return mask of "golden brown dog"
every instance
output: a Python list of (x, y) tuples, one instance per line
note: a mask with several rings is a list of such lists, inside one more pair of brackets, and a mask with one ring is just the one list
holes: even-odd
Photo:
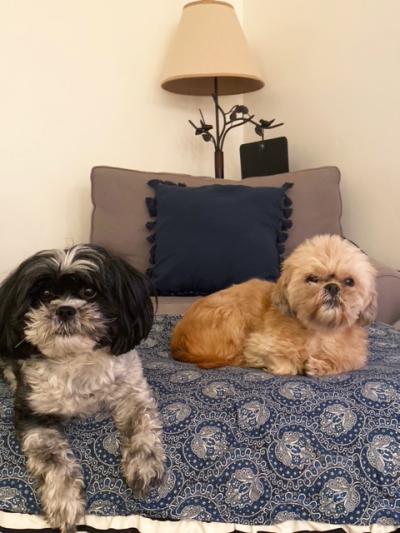
[(364, 253), (348, 241), (337, 235), (319, 235), (301, 244), (284, 262), (281, 276), (276, 284), (256, 279), (239, 284), (206, 297), (194, 303), (174, 330), (171, 341), (172, 354), (175, 359), (193, 363), (205, 369), (230, 365), (258, 367), (275, 374), (304, 374), (320, 376), (359, 369), (365, 365), (367, 358), (367, 332), (363, 327), (374, 319), (376, 311), (375, 271)]

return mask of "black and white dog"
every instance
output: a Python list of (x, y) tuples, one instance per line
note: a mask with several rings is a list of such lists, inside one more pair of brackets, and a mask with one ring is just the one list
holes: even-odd
[(134, 348), (149, 332), (154, 318), (149, 284), (146, 278), (123, 260), (114, 256), (99, 246), (79, 245), (68, 249), (42, 251), (26, 260), (0, 286), (0, 358), (4, 375), (15, 392), (15, 423), (29, 471), (36, 479), (44, 513), (51, 526), (60, 528), (62, 533), (72, 533), (85, 511), (84, 485), (82, 471), (73, 454), (63, 433), (63, 422), (72, 417), (86, 417), (104, 409), (109, 409), (120, 433), (122, 452), (122, 466), (128, 483), (137, 495), (143, 495), (163, 478), (165, 467), (165, 455), (161, 438), (161, 424), (156, 405), (142, 371), (140, 360)]

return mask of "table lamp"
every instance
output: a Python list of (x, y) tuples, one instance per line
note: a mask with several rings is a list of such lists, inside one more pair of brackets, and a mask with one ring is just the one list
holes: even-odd
[(264, 130), (282, 125), (274, 124), (274, 120), (268, 121), (264, 120), (254, 121), (254, 115), (250, 115), (247, 107), (243, 105), (235, 105), (226, 113), (219, 104), (219, 96), (241, 94), (261, 89), (264, 84), (256, 64), (252, 57), (241, 26), (232, 5), (226, 2), (217, 0), (201, 0), (185, 4), (178, 27), (167, 56), (161, 84), (164, 89), (174, 93), (189, 95), (211, 95), (215, 106), (215, 126), (206, 123), (200, 110), (201, 117), (199, 126), (189, 121), (195, 130), (195, 135), (201, 135), (206, 142), (213, 142), (215, 151), (215, 178), (224, 178), (223, 147), (227, 133), (233, 128), (249, 122), (255, 125), (255, 132), (262, 137)]

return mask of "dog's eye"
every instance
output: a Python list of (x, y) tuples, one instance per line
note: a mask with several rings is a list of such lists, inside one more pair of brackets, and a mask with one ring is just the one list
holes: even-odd
[(96, 294), (96, 292), (93, 288), (89, 287), (84, 287), (86, 288), (82, 288), (79, 293), (81, 297), (88, 300), (94, 298)]
[(354, 285), (354, 279), (350, 277), (344, 280), (344, 284), (349, 287), (353, 287)]
[(319, 278), (317, 276), (313, 275), (309, 275), (308, 277), (307, 275), (306, 282), (309, 283), (315, 283), (319, 282)]
[(55, 298), (55, 294), (52, 291), (48, 290), (43, 290), (41, 293), (40, 297), (43, 301), (47, 301), (48, 302)]

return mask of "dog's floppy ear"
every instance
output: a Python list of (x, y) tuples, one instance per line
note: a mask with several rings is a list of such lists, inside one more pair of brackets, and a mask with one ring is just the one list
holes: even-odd
[(153, 323), (154, 313), (153, 305), (151, 299), (152, 290), (151, 285), (147, 277), (138, 271), (124, 260), (118, 257), (110, 257), (106, 268), (109, 270), (107, 275), (111, 297), (114, 301), (113, 306), (116, 311), (116, 320), (110, 324), (111, 350), (113, 354), (118, 355), (126, 352), (132, 349), (142, 341), (149, 333)]
[(23, 358), (36, 350), (25, 340), (24, 331), (24, 318), (28, 308), (28, 303), (27, 296), (29, 288), (29, 277), (25, 271), (25, 267), (29, 266), (26, 260), (19, 268), (8, 276), (0, 286), (0, 359), (4, 361), (14, 358)]
[(284, 315), (292, 316), (292, 312), (289, 304), (288, 295), (288, 285), (290, 278), (289, 270), (286, 266), (283, 270), (272, 292), (271, 300), (273, 305)]
[(366, 326), (370, 324), (375, 320), (377, 312), (377, 292), (374, 288), (371, 292), (370, 297), (366, 306), (361, 312), (358, 318), (357, 323), (363, 326)]

